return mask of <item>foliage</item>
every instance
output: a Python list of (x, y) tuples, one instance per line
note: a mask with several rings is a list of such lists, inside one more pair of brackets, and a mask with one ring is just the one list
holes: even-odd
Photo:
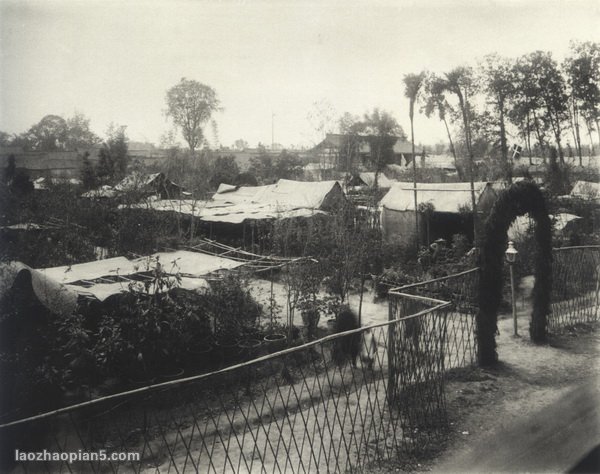
[(55, 115), (47, 115), (41, 119), (39, 123), (32, 126), (29, 130), (26, 135), (30, 148), (37, 151), (56, 151), (60, 149), (64, 149), (67, 140), (68, 132), (67, 122), (62, 117)]
[(454, 115), (454, 112), (446, 97), (447, 89), (445, 79), (432, 74), (425, 80), (424, 102), (423, 111), (428, 119), (435, 112), (437, 112), (438, 117), (444, 124), (447, 134), (449, 146), (454, 159), (454, 163), (461, 180), (464, 180), (464, 169), (459, 165), (456, 152), (448, 124), (448, 117)]
[(166, 103), (167, 107), (165, 114), (173, 119), (174, 125), (180, 128), (183, 136), (189, 147), (191, 154), (203, 143), (203, 132), (202, 127), (210, 118), (213, 112), (219, 110), (219, 102), (215, 90), (211, 87), (194, 80), (182, 78), (180, 82), (168, 90), (166, 96)]
[(482, 88), (486, 94), (489, 103), (493, 104), (493, 109), (496, 114), (493, 121), (497, 124), (500, 146), (502, 173), (504, 177), (510, 177), (512, 174), (508, 160), (508, 153), (506, 123), (506, 117), (510, 98), (514, 95), (514, 88), (512, 72), (512, 63), (506, 58), (502, 58), (496, 54), (492, 54), (485, 57), (481, 67), (482, 71), (482, 79), (481, 77)]
[(66, 120), (67, 131), (65, 143), (65, 148), (68, 150), (80, 150), (90, 148), (100, 142), (100, 138), (90, 130), (90, 119), (86, 117), (81, 113), (77, 113)]
[(297, 154), (282, 150), (275, 162), (274, 171), (275, 176), (279, 179), (285, 179), (296, 180), (302, 176), (303, 171), (302, 166), (303, 164)]
[(206, 297), (206, 305), (207, 311), (214, 323), (214, 331), (217, 338), (223, 338), (231, 340), (236, 340), (256, 329), (258, 320), (263, 310), (237, 275), (228, 274), (223, 279), (211, 282), (211, 288)]
[(125, 176), (129, 159), (128, 156), (128, 138), (125, 131), (127, 126), (118, 126), (111, 124), (107, 132), (107, 138), (100, 151), (100, 158), (96, 172), (99, 178), (107, 182), (112, 182), (121, 179)]
[(212, 188), (217, 188), (221, 183), (234, 184), (236, 177), (241, 173), (233, 155), (229, 156), (218, 156), (212, 164), (212, 175), (209, 182)]
[(364, 132), (366, 135), (365, 139), (369, 143), (370, 151), (368, 159), (375, 172), (375, 187), (377, 187), (378, 176), (385, 168), (388, 164), (393, 163), (395, 157), (393, 147), (397, 140), (406, 138), (405, 133), (392, 115), (385, 111), (381, 111), (376, 108), (370, 113), (365, 114), (364, 119)]
[(10, 139), (5, 137), (6, 145), (20, 146), (27, 149), (44, 152), (65, 151), (75, 151), (91, 147), (99, 142), (99, 138), (90, 129), (90, 120), (81, 113), (77, 113), (71, 117), (66, 119), (57, 115), (47, 115), (34, 125), (27, 131)]
[(81, 178), (83, 189), (88, 190), (94, 189), (99, 185), (95, 169), (89, 159), (89, 152), (85, 152), (82, 158)]
[(547, 191), (552, 195), (556, 196), (568, 194), (571, 188), (569, 177), (569, 170), (566, 164), (562, 164), (557, 161), (557, 154), (556, 149), (552, 147), (550, 150), (550, 159), (546, 169), (545, 180)]
[(536, 220), (535, 236), (538, 246), (535, 258), (535, 285), (533, 290), (534, 306), (530, 328), (530, 334), (533, 341), (538, 343), (546, 341), (546, 320), (550, 307), (550, 299), (552, 280), (552, 243), (551, 224), (544, 196), (533, 182), (524, 181), (514, 184), (500, 194), (485, 225), (485, 235), (481, 256), (481, 273), (479, 293), (479, 312), (477, 316), (479, 359), (481, 365), (491, 365), (497, 361), (495, 337), (497, 329), (497, 313), (502, 297), (502, 269), (507, 242), (507, 230), (516, 217), (528, 213)]
[(359, 164), (360, 150), (360, 146), (364, 139), (363, 135), (365, 132), (366, 124), (358, 118), (346, 112), (339, 120), (339, 126), (340, 132), (343, 136), (341, 145), (339, 149), (339, 153), (338, 164), (339, 168), (349, 174), (355, 173)]
[(250, 159), (250, 165), (249, 172), (255, 176), (261, 183), (272, 183), (275, 179), (274, 161), (271, 155), (269, 155), (264, 148), (259, 148), (259, 155)]

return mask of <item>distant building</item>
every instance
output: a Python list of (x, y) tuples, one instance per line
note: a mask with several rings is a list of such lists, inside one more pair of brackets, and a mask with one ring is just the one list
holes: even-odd
[[(338, 168), (342, 166), (341, 159), (344, 145), (350, 140), (358, 138), (359, 143), (358, 147), (359, 163), (354, 163), (358, 167), (362, 167), (369, 157), (371, 152), (368, 140), (368, 136), (353, 137), (349, 135), (328, 133), (325, 139), (313, 148), (312, 153), (323, 164), (327, 164), (332, 165)], [(394, 155), (394, 163), (400, 165), (406, 165), (412, 162), (413, 156), (411, 143), (396, 136), (396, 141), (393, 147)], [(418, 157), (422, 156), (423, 150), (415, 146), (415, 155)]]
[(99, 160), (99, 147), (78, 151), (66, 151), (44, 152), (26, 151), (17, 147), (0, 147), (0, 169), (6, 169), (11, 155), (15, 157), (15, 166), (17, 170), (23, 170), (33, 180), (40, 178), (48, 178), (77, 179), (81, 177), (81, 171), (83, 163), (83, 157), (86, 152), (90, 154), (88, 158), (91, 163), (96, 164)]
[(98, 189), (86, 192), (81, 196), (89, 198), (111, 198), (130, 193), (135, 193), (140, 199), (155, 196), (159, 199), (172, 199), (179, 198), (183, 191), (182, 187), (174, 183), (170, 180), (162, 173), (145, 174), (141, 173), (132, 173), (124, 178), (124, 179), (113, 187), (106, 185), (102, 186)]

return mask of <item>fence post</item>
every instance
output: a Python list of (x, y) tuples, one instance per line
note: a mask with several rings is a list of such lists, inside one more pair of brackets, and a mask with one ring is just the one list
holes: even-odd
[[(388, 325), (388, 395), (387, 393), (388, 400), (388, 405), (391, 407), (394, 401), (394, 398), (396, 383), (395, 336), (396, 323)], [(392, 321), (397, 318), (394, 318), (397, 301), (396, 296), (389, 292), (390, 303), (388, 306), (389, 310), (388, 315), (388, 321)]]

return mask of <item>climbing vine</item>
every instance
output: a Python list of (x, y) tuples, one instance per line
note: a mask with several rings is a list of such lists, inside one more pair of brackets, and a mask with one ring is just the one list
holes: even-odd
[(533, 290), (533, 310), (530, 325), (530, 338), (537, 343), (543, 343), (546, 339), (547, 316), (550, 308), (550, 298), (552, 283), (552, 262), (551, 223), (543, 194), (534, 182), (524, 181), (515, 184), (501, 193), (493, 207), (485, 225), (484, 240), (481, 252), (481, 273), (479, 293), (479, 312), (477, 316), (478, 350), (480, 365), (491, 365), (497, 362), (497, 357), (495, 336), (497, 331), (497, 316), (502, 297), (504, 251), (507, 247), (507, 231), (516, 217), (529, 213), (536, 223), (534, 236), (537, 244), (534, 260), (534, 268), (535, 282)]

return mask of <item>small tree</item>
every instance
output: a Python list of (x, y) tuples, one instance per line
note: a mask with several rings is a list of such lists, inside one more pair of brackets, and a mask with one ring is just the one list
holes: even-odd
[(107, 132), (107, 138), (102, 147), (99, 154), (100, 158), (97, 171), (98, 177), (103, 178), (107, 181), (113, 181), (123, 177), (126, 173), (128, 162), (128, 138), (125, 131), (127, 126), (119, 126), (111, 124)]
[(365, 114), (364, 119), (366, 138), (370, 146), (369, 160), (375, 172), (375, 178), (374, 187), (378, 188), (378, 178), (380, 173), (384, 170), (386, 166), (394, 161), (394, 153), (393, 146), (399, 138), (405, 139), (406, 135), (394, 117), (386, 111), (381, 111), (376, 108), (369, 114)]
[(189, 147), (190, 151), (193, 156), (195, 151), (203, 142), (203, 131), (202, 127), (209, 121), (213, 112), (219, 110), (219, 102), (215, 90), (211, 87), (194, 80), (190, 80), (182, 78), (180, 82), (168, 90), (166, 96), (166, 101), (167, 107), (165, 114), (172, 119), (175, 125), (180, 128), (183, 136)]
[(89, 152), (85, 152), (82, 158), (82, 165), (81, 176), (83, 188), (87, 190), (93, 189), (97, 187), (97, 176), (93, 166), (89, 159)]

